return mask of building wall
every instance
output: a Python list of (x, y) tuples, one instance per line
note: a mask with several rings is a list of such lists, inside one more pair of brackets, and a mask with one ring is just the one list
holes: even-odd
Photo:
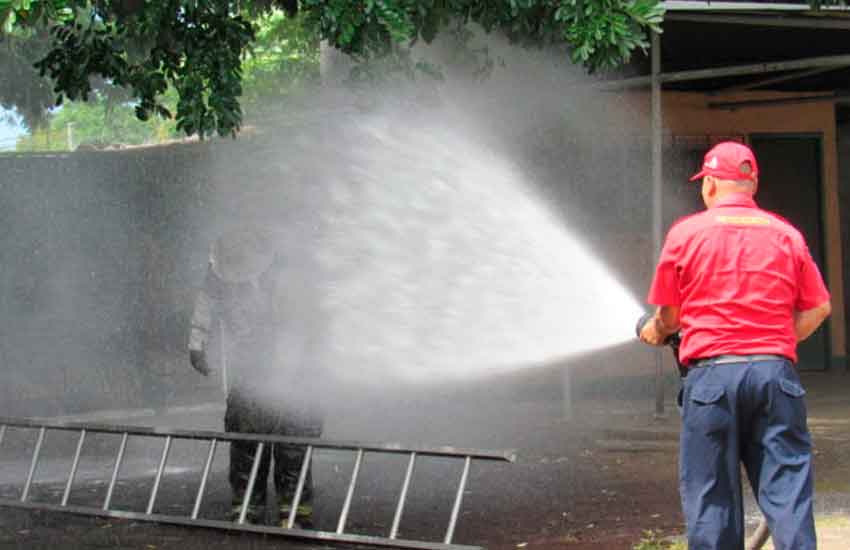
[[(847, 355), (844, 298), (844, 284), (839, 193), (838, 146), (834, 103), (829, 101), (741, 108), (734, 110), (709, 109), (707, 103), (708, 97), (703, 94), (666, 92), (663, 101), (665, 129), (671, 137), (684, 136), (745, 136), (758, 133), (792, 134), (815, 133), (822, 136), (823, 151), (822, 182), (823, 187), (824, 237), (826, 253), (826, 277), (832, 297), (833, 312), (831, 318), (832, 328), (830, 335), (833, 355), (842, 357)], [(749, 92), (730, 97), (724, 96), (724, 101), (752, 100), (782, 98), (783, 94), (759, 92)]]

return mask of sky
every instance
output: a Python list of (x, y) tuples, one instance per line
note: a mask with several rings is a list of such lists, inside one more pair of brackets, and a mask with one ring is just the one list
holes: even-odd
[(11, 123), (5, 119), (14, 114), (7, 110), (0, 108), (0, 151), (14, 149), (17, 138), (26, 132), (19, 124)]

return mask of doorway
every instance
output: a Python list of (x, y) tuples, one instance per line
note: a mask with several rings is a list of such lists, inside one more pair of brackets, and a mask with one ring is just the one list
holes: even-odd
[[(800, 230), (807, 242), (812, 256), (822, 274), (826, 273), (823, 223), (822, 154), (822, 137), (816, 134), (752, 134), (750, 138), (750, 144), (755, 153), (760, 168), (760, 184), (756, 199), (759, 207), (779, 214)], [(805, 341), (798, 345), (799, 369), (804, 370), (826, 370), (830, 364), (829, 327), (827, 322)]]

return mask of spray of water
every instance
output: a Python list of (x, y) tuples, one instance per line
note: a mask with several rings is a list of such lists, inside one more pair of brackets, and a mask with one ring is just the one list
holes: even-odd
[[(282, 236), (278, 244), (293, 279), (283, 285), (287, 297), (302, 298), (282, 307), (288, 328), (280, 344), (280, 369), (320, 363), (339, 378), (360, 382), (443, 382), (547, 364), (629, 340), (640, 308), (626, 288), (644, 288), (648, 204), (639, 182), (646, 155), (633, 149), (610, 147), (623, 135), (639, 133), (643, 110), (620, 98), (579, 95), (587, 76), (570, 64), (566, 53), (519, 49), (492, 35), (486, 42), (497, 64), (486, 82), (471, 82), (439, 55), (456, 50), (451, 44), (433, 55), (450, 77), (417, 90), (370, 90), (363, 103), (323, 74), (322, 90), (310, 90), (306, 108), (264, 115), (237, 140), (196, 146), (170, 146), (151, 151), (80, 153), (68, 164), (58, 158), (12, 159), (10, 184), (5, 185), (6, 263), (13, 267), (6, 282), (4, 363), (10, 366), (1, 388), (5, 409), (41, 415), (150, 404), (191, 402), (217, 388), (218, 378), (201, 380), (187, 363), (185, 340), (193, 296), (203, 282), (209, 244), (231, 227), (272, 221)], [(318, 333), (321, 358), (297, 351)], [(275, 399), (283, 397), (292, 375), (282, 372), (280, 385), (269, 384)], [(424, 97), (425, 107), (404, 105)]]
[(332, 153), (313, 142), (311, 152), (321, 158), (333, 158), (333, 165), (323, 170), (322, 177), (327, 199), (319, 208), (321, 231), (316, 251), (323, 280), (321, 293), (328, 320), (329, 363), (341, 366), (339, 377), (358, 381), (401, 381), (420, 384), (481, 376), (554, 362), (570, 356), (621, 343), (633, 336), (633, 326), (641, 308), (630, 293), (609, 273), (604, 264), (563, 225), (515, 165), (472, 133), (445, 123), (443, 117), (411, 120), (411, 116), (382, 113), (350, 119)]
[[(223, 185), (227, 215), (252, 221), (261, 210), (281, 228), (279, 249), (291, 264), (308, 265), (305, 295), (320, 302), (321, 322), (310, 324), (322, 332), (322, 357), (308, 362), (321, 362), (335, 377), (355, 385), (391, 383), (439, 384), (557, 363), (634, 339), (634, 324), (642, 309), (633, 295), (605, 263), (613, 258), (589, 245), (588, 223), (570, 218), (605, 190), (623, 196), (622, 181), (610, 176), (629, 164), (622, 158), (581, 158), (597, 144), (614, 144), (639, 118), (628, 105), (586, 94), (588, 77), (571, 65), (563, 52), (528, 52), (491, 37), (486, 41), (494, 56), (507, 62), (485, 82), (472, 82), (455, 73), (439, 87), (432, 82), (371, 91), (355, 99), (331, 80), (299, 110), (299, 117), (314, 121), (296, 128), (273, 129), (273, 122), (264, 119), (265, 153), (251, 162), (252, 173), (229, 176), (251, 204), (234, 212), (233, 186)], [(546, 143), (549, 128), (572, 137), (569, 143)], [(280, 351), (280, 365), (294, 362), (293, 345), (283, 344)], [(528, 153), (543, 151), (550, 156), (538, 170)], [(645, 211), (637, 208), (630, 213), (610, 211), (605, 216), (645, 217)], [(451, 71), (440, 50), (431, 52), (436, 61)], [(627, 222), (618, 222), (616, 232), (633, 231)], [(255, 193), (248, 188), (260, 181), (262, 189)], [(303, 284), (290, 281), (290, 290)], [(601, 222), (592, 226), (605, 232)]]

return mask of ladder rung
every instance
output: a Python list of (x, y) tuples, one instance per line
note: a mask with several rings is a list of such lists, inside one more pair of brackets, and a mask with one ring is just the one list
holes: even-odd
[(416, 452), (411, 452), (408, 463), (405, 476), (400, 494), (389, 537), (391, 539), (397, 538), (398, 531), (405, 504), (410, 483), (413, 474), (416, 457)]
[(337, 527), (336, 534), (342, 534), (346, 523), (357, 480), (364, 455), (363, 448), (357, 450), (356, 457), (351, 478)]
[(126, 444), (128, 439), (128, 433), (124, 432), (121, 441), (110, 481), (102, 509), (103, 511), (108, 511), (110, 506), (119, 471), (121, 466), (126, 448)]
[(20, 499), (23, 503), (27, 500), (38, 462), (42, 445), (46, 434), (46, 428), (42, 426), (39, 430), (38, 437), (34, 449), (29, 470), (23, 490)]
[(207, 458), (204, 467), (192, 514), (192, 519), (198, 519), (200, 508), (214, 457), (217, 444), (217, 439), (213, 438), (210, 442)]
[(256, 449), (248, 484), (245, 491), (238, 521), (239, 524), (244, 524), (246, 519), (249, 506), (261, 461), (265, 446), (263, 442), (259, 442)]
[(448, 529), (444, 541), (445, 544), (450, 544), (453, 537), (467, 481), (471, 462), (471, 457), (467, 456), (464, 461), (464, 465), (451, 515)]
[(61, 506), (67, 506), (70, 493), (78, 467), (82, 449), (86, 435), (86, 429), (81, 429), (75, 453), (62, 499)]
[(147, 515), (153, 513), (154, 508), (160, 484), (167, 461), (172, 441), (172, 437), (168, 435), (165, 440), (160, 460), (146, 511)]
[(312, 445), (308, 445), (305, 452), (296, 488), (295, 494), (292, 501), (289, 516), (287, 520), (287, 527), (291, 529), (294, 525), (297, 509), (300, 503), (307, 474), (309, 470), (312, 458), (313, 449)]

